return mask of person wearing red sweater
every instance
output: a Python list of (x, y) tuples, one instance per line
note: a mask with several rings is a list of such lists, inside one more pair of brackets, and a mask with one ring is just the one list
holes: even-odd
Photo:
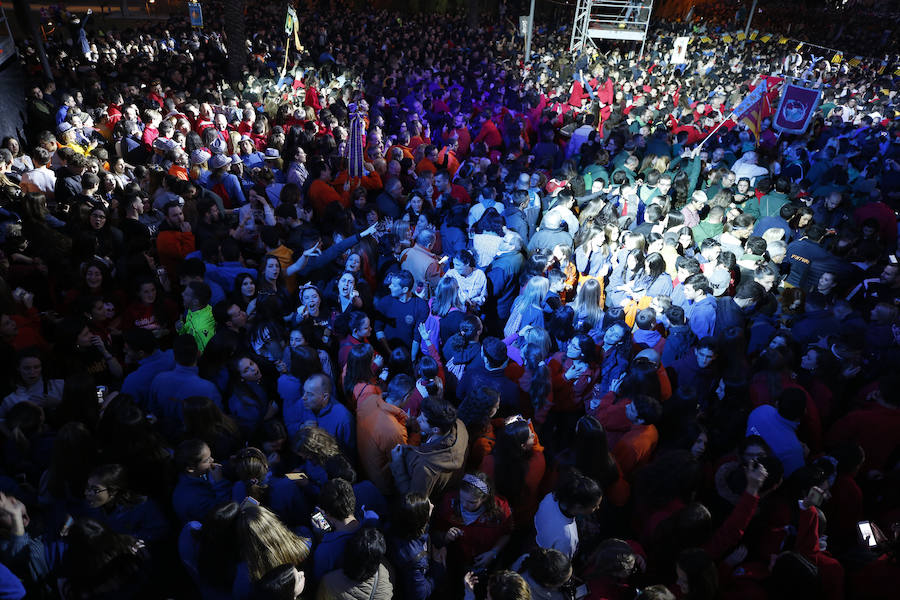
[(308, 195), (310, 204), (318, 218), (323, 216), (328, 205), (336, 202), (345, 208), (349, 208), (350, 203), (349, 196), (349, 180), (345, 181), (344, 193), (340, 193), (330, 184), (331, 176), (332, 176), (330, 167), (325, 162), (321, 162), (310, 167), (310, 176), (313, 180), (310, 186)]
[(662, 414), (662, 408), (659, 402), (652, 397), (640, 395), (635, 397), (633, 401), (626, 406), (626, 415), (633, 425), (629, 430), (611, 450), (625, 478), (629, 479), (636, 470), (648, 463), (656, 448), (659, 438), (659, 434), (655, 424), (660, 418)]
[(503, 141), (499, 130), (491, 118), (486, 115), (480, 116), (483, 120), (479, 133), (473, 141), (474, 144), (484, 142), (488, 149), (493, 150), (499, 149), (502, 145)]
[(163, 211), (166, 219), (161, 226), (156, 243), (160, 261), (169, 273), (177, 273), (177, 267), (186, 256), (195, 250), (195, 240), (190, 224), (185, 220), (182, 207), (178, 202), (173, 201), (166, 204)]
[(860, 470), (863, 474), (888, 468), (890, 456), (895, 455), (900, 445), (900, 438), (897, 434), (900, 429), (900, 401), (897, 394), (898, 378), (895, 374), (882, 377), (877, 388), (869, 394), (865, 403), (836, 422), (827, 433), (825, 440), (828, 444), (850, 440), (859, 444), (865, 450), (865, 461)]

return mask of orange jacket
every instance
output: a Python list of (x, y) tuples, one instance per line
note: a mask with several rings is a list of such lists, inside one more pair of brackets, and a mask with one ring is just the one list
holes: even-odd
[(657, 445), (659, 437), (657, 429), (654, 425), (635, 425), (613, 448), (612, 452), (625, 478), (629, 478), (635, 470), (649, 462)]
[(370, 393), (359, 399), (357, 406), (357, 445), (361, 466), (366, 478), (372, 481), (383, 494), (393, 493), (393, 479), (390, 469), (391, 451), (397, 444), (406, 444), (408, 439), (406, 426), (407, 416), (402, 409), (384, 401), (378, 393)]

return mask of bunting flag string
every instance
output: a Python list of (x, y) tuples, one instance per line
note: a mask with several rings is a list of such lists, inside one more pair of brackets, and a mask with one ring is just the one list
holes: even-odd
[[(843, 51), (800, 40), (782, 35), (769, 33), (762, 34), (757, 30), (752, 30), (748, 35), (742, 32), (733, 33), (723, 32), (717, 34), (707, 33), (700, 30), (695, 35), (690, 37), (688, 43), (693, 43), (697, 41), (704, 44), (712, 43), (716, 37), (723, 42), (728, 43), (735, 41), (758, 41), (766, 44), (775, 38), (781, 46), (795, 41), (794, 52), (816, 48), (832, 53), (829, 62), (834, 65), (840, 65), (845, 63)], [(855, 68), (865, 64), (865, 58), (861, 56), (856, 56), (846, 61), (846, 65)], [(869, 63), (878, 75), (883, 75), (887, 69), (887, 64), (883, 63), (876, 69), (873, 63)], [(895, 76), (900, 76), (900, 65), (893, 72)], [(816, 63), (824, 57), (812, 57), (812, 63)]]

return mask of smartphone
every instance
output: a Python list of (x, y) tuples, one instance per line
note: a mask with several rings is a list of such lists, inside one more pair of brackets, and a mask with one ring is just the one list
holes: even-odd
[(288, 479), (292, 481), (303, 480), (308, 478), (306, 474), (299, 472), (294, 473), (286, 473), (285, 476)]
[(449, 259), (449, 257), (447, 256), (443, 256), (438, 262), (439, 264), (443, 264), (447, 262)]
[(857, 524), (862, 541), (869, 548), (877, 546), (877, 542), (870, 521), (861, 521)]
[(575, 589), (574, 596), (577, 599), (583, 598), (589, 595), (589, 590), (587, 584), (582, 584)]
[(71, 527), (74, 523), (73, 516), (69, 515), (60, 530), (59, 536), (64, 537), (68, 534)]
[(104, 402), (104, 398), (107, 390), (107, 386), (96, 386), (96, 393), (98, 404), (102, 404)]
[(318, 529), (325, 532), (330, 532), (332, 528), (321, 511), (317, 510), (311, 517), (312, 524)]

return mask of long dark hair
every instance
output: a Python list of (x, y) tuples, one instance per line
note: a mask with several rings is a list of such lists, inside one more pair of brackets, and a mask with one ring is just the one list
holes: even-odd
[(382, 564), (386, 551), (386, 544), (383, 534), (377, 529), (367, 527), (360, 529), (351, 539), (346, 548), (343, 570), (344, 574), (353, 581), (362, 582), (367, 580), (374, 576)]
[(75, 598), (84, 598), (109, 595), (116, 596), (115, 592), (122, 592), (137, 585), (142, 571), (146, 568), (149, 556), (138, 540), (131, 536), (117, 533), (93, 519), (79, 519), (72, 525), (66, 538), (67, 548), (62, 563), (62, 570), (66, 577), (66, 597)]
[(343, 384), (343, 390), (346, 398), (352, 398), (355, 385), (359, 383), (371, 383), (374, 379), (374, 373), (372, 362), (374, 351), (371, 345), (365, 343), (354, 345), (350, 350), (347, 360)]
[(204, 519), (202, 528), (194, 534), (199, 543), (198, 554), (198, 571), (204, 582), (219, 589), (231, 590), (233, 584), (235, 567), (240, 558), (237, 531), (237, 519), (239, 512), (239, 507), (237, 503), (232, 502), (215, 508)]
[(575, 457), (574, 464), (575, 468), (598, 482), (603, 490), (607, 489), (619, 480), (619, 470), (615, 460), (609, 451), (607, 433), (598, 419), (591, 415), (587, 415), (580, 418), (576, 424), (574, 446)]
[(525, 478), (528, 470), (528, 461), (533, 451), (524, 447), (531, 434), (530, 424), (526, 420), (517, 419), (507, 422), (497, 436), (497, 440), (492, 452), (495, 458), (495, 479), (497, 492), (511, 503), (518, 500), (523, 490)]
[(399, 539), (410, 540), (421, 536), (428, 530), (430, 511), (428, 497), (418, 492), (409, 492), (397, 501), (394, 511), (394, 519), (392, 523), (392, 534)]
[(530, 372), (531, 378), (529, 392), (531, 403), (536, 412), (543, 407), (547, 400), (547, 396), (551, 389), (551, 382), (549, 369), (546, 364), (546, 357), (542, 348), (536, 344), (530, 343), (525, 345), (521, 352), (525, 369)]

